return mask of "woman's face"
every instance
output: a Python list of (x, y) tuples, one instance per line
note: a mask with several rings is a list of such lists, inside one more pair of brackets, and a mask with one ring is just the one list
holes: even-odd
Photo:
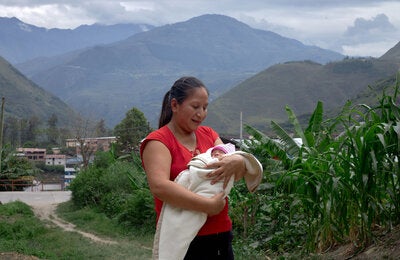
[(186, 100), (179, 105), (176, 101), (171, 104), (174, 117), (179, 127), (186, 132), (192, 132), (196, 130), (199, 125), (203, 122), (207, 115), (208, 97), (207, 92), (205, 88), (201, 87), (202, 88), (195, 88), (192, 92), (186, 99)]

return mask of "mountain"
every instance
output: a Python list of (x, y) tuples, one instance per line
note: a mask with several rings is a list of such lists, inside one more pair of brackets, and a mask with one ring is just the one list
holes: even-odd
[(23, 75), (8, 62), (4, 58), (0, 57), (0, 96), (5, 99), (4, 113), (4, 118), (11, 117), (29, 119), (30, 117), (35, 116), (40, 119), (41, 122), (45, 124), (53, 113), (57, 116), (59, 126), (64, 127), (69, 125), (79, 118), (79, 115), (66, 104), (58, 98), (38, 86)]
[(59, 57), (43, 60), (28, 66), (21, 64), (17, 67), (38, 84), (61, 98), (67, 103), (82, 113), (104, 118), (109, 126), (113, 126), (121, 120), (128, 109), (135, 107), (143, 111), (147, 119), (154, 124), (158, 116), (162, 97), (176, 79), (184, 75), (193, 75), (199, 77), (209, 87), (212, 100), (245, 79), (274, 64), (294, 60), (311, 60), (322, 63), (342, 59), (342, 54), (312, 46), (307, 46), (296, 40), (283, 37), (273, 32), (254, 29), (232, 18), (221, 15), (203, 15), (183, 22), (157, 27), (151, 30), (133, 35), (125, 40), (106, 45), (92, 47)]
[(127, 38), (133, 34), (151, 29), (153, 26), (142, 24), (128, 24), (106, 25), (97, 24), (80, 26), (74, 29), (49, 29), (38, 27), (25, 23), (14, 17), (10, 18), (0, 17), (0, 55), (13, 64), (27, 61), (38, 57), (59, 55), (66, 52), (90, 46), (110, 43)]
[(366, 90), (368, 86), (391, 77), (399, 70), (400, 66), (399, 50), (400, 44), (398, 44), (379, 59), (352, 58), (323, 65), (311, 61), (291, 62), (275, 65), (249, 78), (215, 100), (209, 106), (209, 112), (205, 124), (211, 125), (219, 132), (238, 136), (240, 132), (240, 112), (242, 112), (243, 123), (251, 125), (262, 131), (268, 131), (271, 120), (281, 124), (287, 121), (288, 118), (284, 107), (288, 105), (299, 116), (312, 113), (318, 101), (322, 101), (324, 105), (324, 110), (328, 111), (344, 105), (347, 100), (353, 99)]
[(390, 50), (380, 57), (380, 59), (385, 60), (400, 60), (400, 42), (399, 42), (392, 48)]

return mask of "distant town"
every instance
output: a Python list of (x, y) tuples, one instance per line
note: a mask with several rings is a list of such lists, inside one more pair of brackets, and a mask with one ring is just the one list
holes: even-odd
[[(74, 138), (66, 139), (66, 148), (70, 148), (75, 149), (75, 155), (73, 156), (62, 154), (60, 148), (52, 148), (52, 153), (50, 154), (43, 148), (16, 148), (16, 155), (19, 157), (23, 157), (30, 161), (37, 162), (42, 162), (49, 166), (64, 166), (64, 175), (61, 183), (56, 183), (46, 184), (48, 189), (65, 190), (73, 179), (74, 179), (84, 163), (83, 152), (86, 152), (86, 156), (89, 156), (88, 161), (92, 161), (94, 158), (94, 154), (98, 151), (109, 151), (112, 143), (116, 142), (116, 136), (111, 136), (108, 137), (83, 138), (79, 140)], [(34, 189), (39, 189), (35, 186), (43, 185), (42, 190), (47, 188), (41, 183), (36, 181), (32, 183), (35, 185), (29, 188)], [(83, 143), (84, 149), (81, 148)]]

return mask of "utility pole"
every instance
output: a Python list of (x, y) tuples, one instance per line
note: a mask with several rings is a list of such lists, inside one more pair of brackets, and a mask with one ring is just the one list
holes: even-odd
[(243, 120), (242, 111), (240, 111), (240, 137), (239, 135), (240, 141), (240, 149), (242, 149), (243, 141)]
[(2, 97), (1, 111), (0, 120), (0, 178), (1, 176), (2, 162), (3, 144), (3, 136), (4, 118), (4, 111), (5, 99), (6, 98)]
[(243, 123), (242, 110), (240, 113), (240, 141), (242, 141), (243, 137)]

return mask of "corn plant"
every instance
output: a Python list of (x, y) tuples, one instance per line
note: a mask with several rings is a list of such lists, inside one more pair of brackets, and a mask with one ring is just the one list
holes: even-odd
[[(275, 246), (280, 242), (287, 243), (279, 247), (301, 246), (310, 251), (323, 251), (340, 242), (351, 241), (357, 247), (361, 248), (367, 245), (373, 237), (373, 230), (377, 227), (390, 228), (393, 223), (399, 223), (400, 179), (399, 171), (400, 117), (400, 108), (396, 103), (399, 86), (397, 82), (393, 95), (383, 94), (376, 106), (359, 105), (353, 106), (349, 101), (343, 108), (342, 112), (335, 118), (323, 121), (323, 105), (319, 101), (310, 119), (308, 125), (303, 129), (292, 110), (286, 107), (289, 120), (293, 126), (293, 133), (288, 132), (274, 122), (270, 124), (278, 138), (272, 139), (250, 126), (246, 126), (246, 131), (254, 138), (247, 143), (252, 152), (260, 157), (265, 169), (265, 180), (268, 184), (269, 189), (259, 190), (267, 200), (259, 205), (260, 222), (267, 220), (271, 223), (254, 224), (257, 226), (264, 226), (263, 233), (257, 235), (270, 249), (281, 250)], [(301, 145), (295, 142), (295, 137), (302, 139)], [(302, 242), (290, 240), (294, 237), (299, 238)]]
[(398, 87), (398, 83), (395, 88), (393, 96), (388, 96), (384, 92), (376, 107), (370, 107), (366, 105), (361, 105), (362, 109), (354, 109), (348, 114), (348, 120), (341, 119), (346, 132), (339, 137), (342, 147), (340, 151), (341, 160), (338, 168), (343, 170), (338, 172), (347, 184), (347, 192), (352, 199), (351, 206), (347, 211), (358, 213), (347, 216), (350, 224), (348, 228), (351, 240), (361, 246), (365, 245), (372, 239), (374, 226), (383, 226), (390, 228), (393, 222), (399, 222), (399, 169), (398, 165), (400, 109), (396, 102)]
[[(251, 148), (251, 152), (256, 153), (261, 150), (269, 154), (268, 158), (263, 158), (262, 161), (268, 177), (267, 181), (273, 183), (274, 190), (268, 194), (274, 199), (268, 201), (275, 204), (264, 207), (270, 210), (264, 214), (286, 214), (287, 218), (281, 218), (276, 222), (276, 226), (270, 228), (275, 231), (266, 238), (269, 241), (279, 240), (275, 234), (285, 234), (295, 238), (293, 242), (300, 241), (295, 237), (310, 237), (316, 233), (319, 228), (320, 224), (321, 215), (327, 211), (321, 208), (329, 206), (326, 196), (321, 196), (321, 194), (327, 186), (326, 179), (326, 173), (329, 172), (329, 161), (322, 156), (324, 152), (329, 144), (330, 136), (328, 135), (322, 120), (323, 108), (322, 103), (319, 102), (312, 115), (307, 128), (303, 130), (292, 110), (288, 107), (286, 107), (289, 119), (294, 126), (296, 134), (302, 141), (302, 145), (295, 141), (294, 136), (290, 134), (274, 122), (270, 123), (277, 136), (274, 140), (263, 134), (250, 126), (246, 126), (246, 131), (255, 138), (247, 144)], [(321, 236), (325, 235), (330, 232), (322, 231)], [(279, 211), (281, 212), (271, 212), (271, 208)], [(287, 240), (287, 238), (281, 237), (282, 239)], [(278, 207), (273, 205), (281, 205)]]

